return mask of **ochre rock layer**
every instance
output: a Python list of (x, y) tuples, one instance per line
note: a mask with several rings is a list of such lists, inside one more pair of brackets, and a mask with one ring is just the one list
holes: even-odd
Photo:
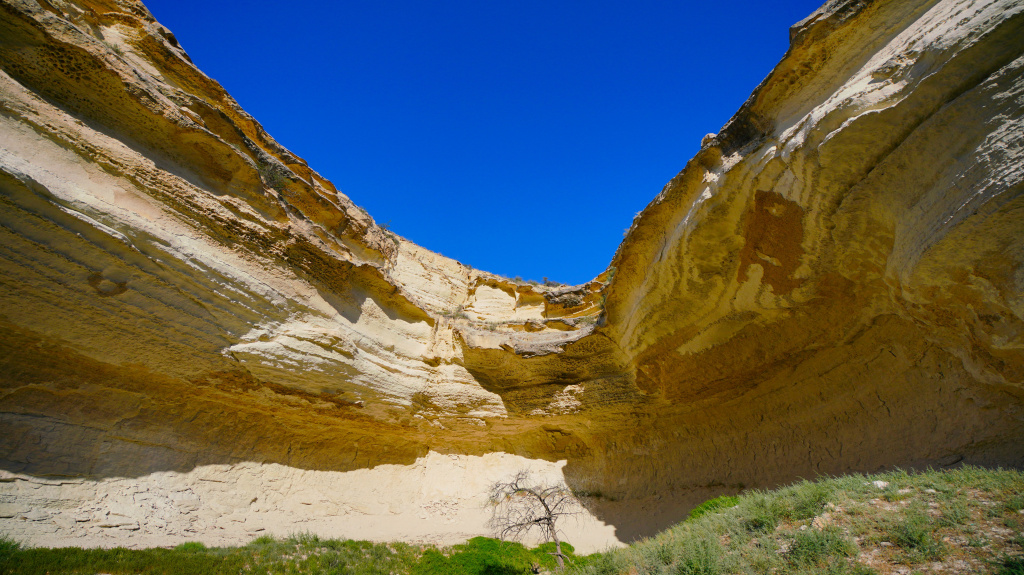
[(657, 531), (707, 496), (822, 474), (969, 463), (1021, 467), (1024, 456), (1024, 3), (1008, 1), (833, 0), (791, 29), (791, 49), (738, 112), (637, 217), (608, 268), (587, 285), (542, 287), (495, 276), (425, 250), (383, 228), (301, 160), (280, 146), (216, 83), (197, 70), (174, 38), (137, 0), (0, 0), (0, 469), (19, 477), (126, 478), (253, 462), (319, 472), (350, 472), (389, 464), (412, 465), (432, 452), (473, 457), (501, 452), (531, 459), (566, 460), (564, 479), (587, 495), (587, 508), (625, 540)]

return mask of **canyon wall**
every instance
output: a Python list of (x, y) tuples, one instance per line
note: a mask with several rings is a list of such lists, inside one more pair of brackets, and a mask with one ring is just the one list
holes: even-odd
[[(386, 230), (301, 160), (279, 145), (219, 85), (196, 69), (173, 36), (136, 0), (0, 0), (0, 481), (0, 530), (43, 545), (74, 533), (80, 544), (152, 544), (194, 539), (242, 542), (270, 517), (278, 533), (314, 528), (345, 536), (426, 540), (423, 526), (370, 533), (358, 527), (375, 517), (410, 517), (442, 500), (460, 519), (429, 534), (442, 543), (484, 532), (484, 511), (470, 492), (442, 484), (471, 474), (477, 487), (507, 474), (513, 463), (560, 475), (585, 496), (588, 515), (578, 539), (593, 548), (654, 533), (709, 496), (824, 474), (960, 464), (1024, 466), (1024, 5), (1009, 0), (831, 1), (792, 28), (789, 52), (718, 134), (705, 136), (700, 151), (637, 217), (607, 270), (582, 286), (537, 286), (489, 274), (428, 251)], [(347, 487), (304, 495), (318, 485), (357, 486), (395, 477), (394, 498)], [(172, 519), (150, 511), (157, 501), (188, 501)], [(228, 503), (204, 482), (209, 478), (239, 487)], [(282, 492), (275, 504), (256, 494)]]

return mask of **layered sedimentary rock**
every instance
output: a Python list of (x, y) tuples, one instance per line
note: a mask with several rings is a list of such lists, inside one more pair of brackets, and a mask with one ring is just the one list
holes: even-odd
[[(133, 0), (2, 0), (0, 8), (0, 458), (1, 529), (31, 535), (73, 527), (90, 541), (117, 540), (102, 521), (105, 485), (162, 485), (160, 498), (214, 470), (221, 481), (292, 473), (302, 483), (381, 470), (418, 469), (444, 454), (459, 458), (505, 457), (564, 463), (561, 474), (585, 496), (595, 533), (606, 522), (623, 541), (658, 530), (705, 496), (821, 474), (960, 463), (1024, 465), (1024, 183), (1024, 5), (1010, 1), (835, 1), (791, 28), (791, 49), (720, 133), (705, 137), (700, 151), (636, 219), (608, 269), (582, 287), (534, 286), (472, 269), (391, 234), (293, 154), (282, 148), (215, 83), (194, 67), (172, 34)], [(196, 538), (147, 521), (140, 502), (125, 534)], [(332, 494), (327, 510), (358, 504), (359, 495)], [(395, 499), (411, 509), (431, 502), (426, 492)], [(239, 505), (221, 511), (234, 519), (262, 511)], [(29, 485), (47, 485), (48, 495), (26, 501)], [(207, 515), (217, 496), (209, 495), (194, 512)]]

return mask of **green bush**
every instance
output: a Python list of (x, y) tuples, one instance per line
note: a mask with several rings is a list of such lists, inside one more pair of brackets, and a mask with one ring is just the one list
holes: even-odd
[(0, 558), (4, 557), (17, 551), (20, 549), (20, 545), (21, 544), (5, 535), (0, 535)]

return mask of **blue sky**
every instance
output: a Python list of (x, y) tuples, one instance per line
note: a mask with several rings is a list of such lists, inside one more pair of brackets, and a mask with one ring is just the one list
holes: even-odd
[(300, 156), (381, 223), (416, 243), (477, 268), (509, 276), (577, 283), (587, 281), (605, 269), (631, 220), (694, 155), (704, 134), (718, 131), (783, 55), (788, 45), (788, 27), (816, 9), (819, 2), (732, 2), (721, 4), (657, 1), (617, 2), (466, 1), (416, 2), (394, 0), (286, 3), (274, 1), (148, 0), (146, 4), (160, 22), (169, 27), (200, 69), (223, 85), (278, 141)]

